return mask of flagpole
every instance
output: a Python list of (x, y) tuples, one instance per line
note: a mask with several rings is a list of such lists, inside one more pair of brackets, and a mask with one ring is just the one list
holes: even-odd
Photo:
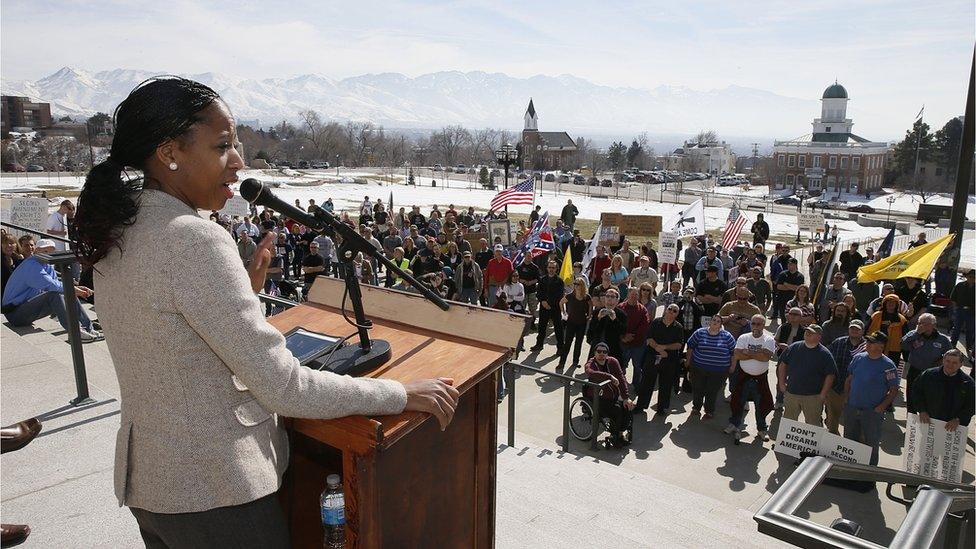
[[(920, 124), (916, 137), (916, 147), (915, 164), (913, 178), (913, 188), (918, 188), (918, 168), (922, 127)], [(916, 122), (922, 122), (924, 125), (923, 117), (924, 119), (924, 103)]]

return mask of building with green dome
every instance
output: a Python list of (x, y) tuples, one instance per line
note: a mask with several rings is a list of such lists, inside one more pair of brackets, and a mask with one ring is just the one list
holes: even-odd
[(847, 109), (850, 98), (845, 87), (836, 81), (824, 90), (821, 99), (822, 105), (821, 116), (813, 120), (811, 133), (790, 140), (775, 141), (773, 153), (777, 165), (770, 183), (773, 189), (805, 189), (812, 195), (848, 192), (867, 193), (880, 189), (883, 179), (884, 165), (888, 144), (884, 142), (873, 142), (852, 132), (853, 120), (847, 117)]

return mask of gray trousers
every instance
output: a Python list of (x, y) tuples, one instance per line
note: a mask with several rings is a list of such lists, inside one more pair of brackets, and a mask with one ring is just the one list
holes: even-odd
[[(39, 319), (54, 315), (65, 330), (69, 330), (68, 318), (63, 294), (52, 291), (46, 291), (21, 304), (5, 315), (9, 322), (14, 326), (26, 326)], [(76, 307), (80, 323), (83, 328), (90, 331), (92, 327), (92, 322), (77, 297), (72, 297), (70, 305)]]
[(284, 514), (275, 493), (242, 505), (218, 508), (200, 512), (172, 514), (156, 513), (137, 508), (130, 508), (139, 526), (141, 535), (147, 549), (170, 549), (249, 548), (259, 549), (270, 548), (290, 548), (289, 532)]

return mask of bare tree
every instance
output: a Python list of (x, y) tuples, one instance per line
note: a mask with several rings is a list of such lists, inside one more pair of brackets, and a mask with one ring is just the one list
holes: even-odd
[(699, 131), (695, 138), (695, 142), (700, 145), (704, 145), (710, 143), (717, 142), (718, 138), (716, 132), (712, 129)]
[[(578, 168), (586, 165), (592, 149), (592, 140), (582, 137), (577, 137), (576, 142), (577, 151), (576, 158), (576, 167)], [(589, 167), (594, 168), (594, 165)]]
[(471, 136), (470, 132), (460, 125), (454, 125), (443, 128), (432, 135), (431, 140), (432, 147), (438, 152), (447, 165), (453, 165), (459, 159), (462, 148), (471, 142)]

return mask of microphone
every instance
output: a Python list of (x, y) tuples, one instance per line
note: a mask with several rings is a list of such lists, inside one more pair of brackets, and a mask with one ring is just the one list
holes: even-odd
[(248, 178), (241, 183), (239, 189), (241, 197), (251, 204), (263, 206), (278, 212), (287, 217), (315, 230), (322, 230), (326, 224), (321, 220), (292, 205), (285, 202), (279, 198), (268, 189), (266, 189), (263, 183), (253, 178)]

